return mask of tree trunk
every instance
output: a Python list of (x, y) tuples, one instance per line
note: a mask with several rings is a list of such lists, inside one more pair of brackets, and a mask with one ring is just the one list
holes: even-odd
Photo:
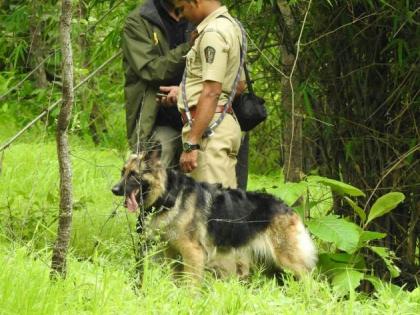
[(41, 34), (42, 27), (41, 22), (38, 15), (38, 10), (43, 7), (38, 0), (33, 0), (31, 6), (31, 17), (29, 21), (30, 35), (30, 60), (32, 69), (37, 68), (33, 75), (35, 79), (36, 85), (39, 88), (46, 88), (48, 85), (44, 64), (43, 64), (45, 56), (43, 50), (43, 42)]
[(279, 25), (283, 33), (283, 42), (280, 44), (283, 72), (290, 77), (287, 77), (282, 76), (281, 82), (282, 102), (286, 118), (283, 124), (283, 141), (282, 154), (284, 158), (284, 172), (286, 181), (298, 182), (301, 178), (303, 161), (302, 130), (302, 101), (298, 90), (299, 80), (299, 76), (296, 70), (290, 78), (296, 58), (296, 49), (295, 44), (297, 41), (296, 31), (298, 26), (292, 15), (289, 5), (286, 0), (277, 0), (277, 6), (279, 17)]
[(58, 118), (57, 129), (57, 147), (60, 175), (60, 201), (59, 218), (57, 238), (52, 257), (51, 274), (52, 279), (58, 275), (66, 277), (66, 258), (70, 237), (72, 218), (72, 177), (67, 130), (69, 125), (74, 96), (73, 93), (73, 67), (71, 37), (71, 29), (72, 7), (71, 0), (62, 0), (62, 10), (60, 28), (61, 52), (62, 50), (63, 101)]

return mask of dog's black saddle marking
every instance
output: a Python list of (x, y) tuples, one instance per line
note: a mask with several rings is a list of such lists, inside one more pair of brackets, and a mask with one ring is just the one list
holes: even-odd
[(260, 232), (265, 231), (274, 215), (290, 213), (293, 211), (279, 200), (268, 194), (248, 192), (238, 189), (225, 189), (220, 191), (215, 197), (208, 220), (208, 232), (213, 238), (216, 246), (225, 247), (232, 247), (236, 248), (246, 244)]
[(179, 211), (184, 211), (187, 207), (186, 202), (190, 196), (195, 195), (196, 199), (195, 206), (200, 213), (207, 216), (207, 230), (217, 247), (232, 247), (236, 248), (246, 244), (258, 234), (266, 229), (275, 215), (282, 214), (292, 213), (291, 208), (287, 207), (283, 202), (268, 194), (253, 192), (246, 192), (240, 189), (226, 189), (217, 184), (210, 184), (202, 182), (197, 182), (191, 178), (177, 171), (171, 170), (167, 170), (167, 178), (164, 192), (155, 202), (152, 206), (156, 209), (158, 208), (169, 211), (174, 207), (177, 201), (179, 202)]
[(181, 208), (182, 210), (187, 198), (192, 194), (198, 191), (198, 183), (191, 178), (180, 173), (172, 170), (167, 170), (167, 178), (164, 192), (155, 202), (152, 206), (155, 208), (163, 207), (169, 209), (175, 206), (176, 201), (179, 196), (182, 196), (181, 201)]

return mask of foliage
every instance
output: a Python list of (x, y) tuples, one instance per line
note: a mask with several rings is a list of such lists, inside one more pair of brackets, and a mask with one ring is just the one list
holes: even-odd
[[(54, 144), (50, 142), (42, 142), (34, 145), (28, 144), (16, 145), (4, 155), (2, 177), (0, 183), (0, 234), (13, 242), (31, 242), (35, 248), (41, 248), (52, 243), (55, 237), (57, 222), (59, 193), (58, 184), (58, 168)], [(76, 138), (72, 138), (72, 149), (71, 154), (73, 166), (74, 206), (74, 212), (71, 248), (78, 256), (87, 258), (94, 254), (94, 249), (101, 249), (105, 254), (125, 257), (120, 250), (108, 248), (109, 241), (113, 238), (119, 239), (122, 247), (125, 239), (130, 245), (131, 239), (127, 232), (127, 218), (113, 199), (110, 189), (115, 179), (119, 176), (120, 168), (124, 160), (124, 153), (120, 153), (114, 150), (99, 150), (95, 152), (80, 146)]]
[[(30, 22), (31, 6), (23, 1), (10, 1), (0, 7), (0, 15), (3, 22), (0, 27), (0, 100), (1, 98), (0, 112), (6, 113), (7, 119), (15, 119), (17, 126), (23, 126), (61, 97), (61, 68), (60, 50), (58, 46), (59, 2), (55, 1), (43, 1), (35, 13), (39, 18), (39, 24), (35, 26), (41, 30), (43, 40), (41, 53), (45, 60), (45, 71), (50, 85), (47, 89), (36, 87), (36, 79), (32, 76), (19, 85), (20, 81), (26, 78), (29, 71), (31, 45)], [(139, 1), (110, 1), (77, 1), (74, 5), (73, 33), (72, 31), (76, 84), (114, 54), (120, 48), (120, 35), (125, 17)], [(93, 137), (92, 125), (97, 125), (97, 143), (123, 148), (125, 142), (123, 111), (123, 71), (121, 62), (113, 62), (106, 70), (98, 75), (87, 85), (81, 87), (77, 92), (70, 131), (88, 141)], [(45, 126), (53, 133), (58, 110), (54, 110), (38, 125)], [(115, 139), (110, 137), (109, 129), (119, 125), (119, 136)], [(94, 107), (100, 112), (96, 115), (91, 115)]]
[[(268, 314), (325, 313), (348, 313), (350, 309), (354, 312), (373, 314), (416, 314), (419, 310), (418, 291), (408, 292), (369, 276), (362, 265), (362, 256), (343, 252), (334, 253), (334, 243), (328, 242), (332, 246), (323, 257), (331, 258), (324, 269), (334, 274), (331, 286), (321, 275), (302, 279), (298, 281), (287, 275), (282, 276), (281, 285), (273, 278), (265, 277), (259, 269), (246, 284), (234, 278), (223, 281), (217, 280), (210, 276), (206, 277), (203, 287), (196, 292), (171, 276), (170, 265), (150, 257), (146, 258), (144, 281), (141, 290), (136, 285), (133, 254), (135, 218), (127, 214), (121, 207), (121, 199), (112, 196), (109, 189), (118, 177), (125, 153), (114, 150), (105, 150), (88, 145), (73, 137), (72, 155), (74, 170), (74, 196), (75, 200), (74, 223), (67, 280), (49, 281), (50, 251), (56, 229), (55, 220), (57, 216), (58, 178), (54, 144), (50, 141), (17, 145), (5, 152), (0, 185), (0, 297), (0, 313), (11, 314), (73, 314), (77, 313), (100, 314), (117, 313), (138, 314), (139, 309), (146, 314), (201, 313), (205, 314), (222, 313), (237, 314), (261, 312)], [(266, 186), (273, 192), (283, 192), (285, 187), (301, 192), (300, 185), (282, 186), (279, 176), (253, 176), (250, 183), (254, 188)], [(362, 276), (375, 284), (376, 290), (374, 299), (355, 291), (347, 300), (341, 297), (347, 290), (356, 288)], [(309, 180), (301, 184), (309, 187), (310, 204), (315, 208), (315, 199), (331, 201), (331, 194), (323, 187), (319, 187)], [(372, 245), (369, 240), (380, 238), (374, 233), (370, 234), (360, 233), (359, 240)], [(328, 203), (324, 213), (317, 212), (319, 218), (323, 218), (332, 204)], [(285, 194), (289, 201), (295, 200), (297, 193)], [(352, 257), (357, 260), (350, 264)], [(325, 266), (322, 259), (320, 266)]]
[[(175, 285), (167, 264), (158, 264), (148, 259), (144, 283), (141, 289), (136, 288), (135, 280), (130, 269), (109, 257), (97, 255), (92, 262), (79, 260), (70, 253), (69, 258), (69, 274), (66, 280), (49, 281), (49, 272), (47, 248), (34, 251), (29, 245), (15, 245), (0, 243), (0, 297), (0, 314), (37, 314), (41, 315), (58, 314), (185, 314), (193, 313), (208, 314), (251, 314), (255, 313), (270, 314), (278, 313), (285, 314), (295, 314), (299, 313), (314, 314), (417, 314), (420, 310), (418, 291), (408, 292), (400, 290), (394, 291), (392, 287), (386, 284), (379, 287), (375, 299), (370, 299), (361, 294), (356, 294), (350, 299), (342, 299), (329, 286), (325, 281), (308, 279), (298, 282), (289, 277), (284, 278), (282, 287), (273, 280), (257, 275), (246, 285), (235, 279), (224, 281), (207, 278), (202, 288), (195, 290), (188, 285), (179, 282)], [(117, 248), (119, 242), (112, 244)]]
[[(405, 198), (403, 194), (396, 192), (386, 194), (377, 199), (370, 208), (368, 214), (353, 200), (347, 196), (357, 197), (365, 195), (360, 189), (339, 181), (319, 176), (309, 176), (299, 183), (282, 183), (282, 177), (272, 177), (268, 179), (261, 177), (253, 184), (252, 189), (261, 189), (274, 194), (290, 205), (295, 204), (299, 199), (304, 206), (296, 208), (302, 217), (306, 218), (305, 222), (310, 232), (319, 240), (324, 251), (320, 254), (318, 268), (330, 278), (334, 287), (341, 293), (347, 293), (359, 287), (362, 279), (373, 283), (377, 286), (383, 276), (379, 277), (374, 276), (374, 270), (367, 262), (373, 253), (382, 260), (388, 270), (389, 278), (394, 278), (400, 276), (400, 271), (395, 263), (397, 259), (394, 253), (384, 246), (374, 246), (371, 242), (386, 238), (386, 233), (375, 232), (367, 229), (368, 224), (396, 208)], [(351, 204), (360, 222), (360, 226), (348, 218), (341, 218), (334, 214), (328, 214), (331, 206), (324, 208), (324, 212), (314, 211), (316, 205), (327, 202), (333, 197), (325, 192), (321, 195), (315, 193), (320, 185), (329, 187), (331, 191), (344, 197)], [(315, 214), (315, 217), (309, 217), (309, 214)], [(272, 182), (279, 183), (273, 186)]]
[[(309, 1), (283, 1), (235, 1), (238, 15), (242, 19), (248, 31), (250, 46), (248, 56), (256, 92), (266, 98), (270, 115), (269, 120), (251, 133), (253, 171), (267, 174), (271, 169), (282, 165), (284, 157), (281, 153), (288, 144), (282, 143), (281, 126), (292, 117), (285, 115), (279, 92), (282, 75), (281, 45), (285, 44), (291, 51), (300, 50), (295, 73), (295, 100), (303, 99), (296, 103), (303, 111), (296, 114), (303, 118), (303, 173), (320, 175), (331, 180), (350, 183), (369, 198), (357, 197), (362, 204), (393, 191), (400, 191), (407, 197), (406, 202), (400, 203), (394, 211), (369, 222), (370, 229), (382, 231), (387, 227), (384, 243), (401, 258), (397, 263), (404, 274), (399, 283), (418, 283), (420, 232), (418, 197), (419, 160), (418, 155), (420, 151), (418, 125), (420, 105), (418, 94), (420, 45), (419, 40), (418, 5), (412, 1), (312, 1), (307, 13)], [(364, 211), (348, 198), (334, 200), (336, 214), (350, 216), (356, 211), (363, 216)], [(284, 16), (275, 8), (278, 3), (290, 5), (294, 27), (285, 27)], [(375, 268), (385, 274), (388, 270), (380, 261)], [(302, 30), (302, 37), (298, 48), (296, 35)], [(306, 24), (302, 23), (307, 12)]]
[[(335, 253), (323, 253), (320, 257), (320, 268), (329, 274), (335, 287), (342, 291), (348, 291), (356, 288), (360, 285), (360, 280), (365, 279), (369, 281), (378, 281), (379, 279), (372, 276), (364, 277), (366, 272), (367, 275), (372, 272), (372, 268), (367, 268), (365, 261), (368, 257), (365, 250), (369, 249), (378, 255), (385, 263), (392, 278), (400, 276), (400, 271), (394, 262), (396, 258), (393, 252), (387, 248), (382, 246), (371, 246), (369, 242), (384, 238), (386, 234), (367, 230), (366, 227), (372, 220), (381, 216), (394, 209), (398, 204), (404, 200), (404, 195), (400, 193), (393, 193), (391, 192), (379, 198), (371, 207), (366, 224), (364, 221), (365, 216), (361, 214), (360, 208), (356, 203), (352, 202), (357, 209), (356, 214), (360, 216), (362, 225), (361, 227), (345, 219), (340, 219), (333, 215), (329, 215), (324, 217), (311, 220), (307, 222), (309, 230), (321, 239), (331, 243), (349, 255), (341, 255), (337, 262)], [(337, 184), (324, 180), (319, 181), (325, 183), (330, 186), (333, 191), (343, 192), (342, 186), (337, 189)], [(356, 188), (352, 187), (348, 187), (347, 193), (351, 195)]]
[[(349, 279), (348, 289), (355, 287), (363, 273), (362, 286), (366, 279), (378, 288), (377, 278), (369, 275), (372, 268), (379, 274), (391, 277), (397, 274), (396, 263), (405, 275), (397, 278), (400, 284), (416, 281), (412, 275), (418, 271), (419, 261), (420, 227), (417, 219), (419, 163), (418, 118), (419, 45), (418, 8), (414, 1), (393, 2), (365, 0), (355, 1), (312, 1), (306, 25), (301, 24), (309, 1), (289, 0), (296, 23), (296, 32), (303, 28), (297, 72), (302, 79), (295, 88), (303, 100), (305, 163), (304, 172), (312, 174), (299, 183), (283, 183), (283, 176), (253, 177), (250, 186), (264, 188), (292, 205), (304, 201), (296, 209), (304, 217), (311, 217), (313, 233), (318, 235), (327, 256), (321, 256), (321, 265), (330, 264), (328, 270), (336, 268), (342, 272), (338, 279)], [(28, 1), (10, 0), (0, 3), (0, 143), (6, 140), (48, 106), (60, 98), (61, 77), (58, 35), (59, 0), (42, 1), (34, 13)], [(55, 154), (52, 146), (26, 147), (27, 143), (48, 139), (55, 131), (56, 109), (36, 125), (33, 133), (25, 134), (20, 143), (6, 153), (1, 175), (11, 179), (10, 186), (0, 180), (2, 233), (12, 240), (34, 241), (38, 248), (50, 242), (55, 230), (55, 213), (57, 209), (56, 164), (47, 158)], [(251, 132), (251, 170), (257, 174), (270, 174), (282, 165), (282, 136), (279, 130), (287, 118), (281, 104), (280, 84), (282, 64), (279, 48), (288, 38), (274, 0), (234, 0), (226, 2), (248, 31), (250, 45), (248, 59), (256, 92), (267, 100), (269, 120)], [(121, 62), (117, 60), (78, 91), (70, 131), (73, 135), (75, 161), (110, 161), (127, 149), (124, 124), (123, 73)], [(124, 19), (138, 1), (101, 0), (97, 1), (75, 1), (73, 29), (76, 84), (120, 49), (120, 34)], [(76, 218), (73, 244), (76, 256), (89, 257), (95, 245), (116, 257), (119, 250), (111, 246), (113, 231), (124, 239), (124, 216), (118, 210), (115, 220), (106, 221), (114, 209), (110, 209), (111, 199), (104, 200), (99, 192), (108, 188), (83, 190), (83, 180), (90, 183), (91, 171), (76, 178)], [(32, 69), (30, 54), (33, 48), (30, 31), (33, 12), (39, 19), (36, 26), (41, 30), (43, 43), (41, 53), (46, 58), (45, 70), (49, 84), (47, 88), (37, 88), (34, 76), (24, 80)], [(81, 142), (99, 144), (101, 148), (115, 148), (111, 156), (91, 154), (78, 147)], [(22, 148), (35, 152), (40, 159), (29, 158)], [(348, 239), (339, 233), (341, 224), (349, 233)], [(16, 176), (22, 171), (36, 176), (23, 178)], [(113, 168), (104, 167), (93, 172), (112, 172)], [(27, 159), (36, 165), (35, 170), (23, 162)], [(372, 205), (364, 197), (364, 193), (377, 202)], [(94, 215), (101, 208), (109, 210), (106, 214)], [(402, 203), (402, 195), (390, 191), (401, 191), (407, 199)], [(331, 196), (331, 190), (344, 198)], [(10, 153), (17, 162), (11, 164)], [(401, 259), (395, 262), (393, 252)], [(296, 49), (296, 41), (288, 45)], [(37, 231), (35, 239), (31, 231)]]

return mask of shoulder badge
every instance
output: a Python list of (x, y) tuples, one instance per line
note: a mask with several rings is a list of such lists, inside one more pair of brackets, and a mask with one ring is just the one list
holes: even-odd
[(206, 61), (208, 63), (213, 63), (216, 51), (212, 46), (207, 46), (204, 50)]

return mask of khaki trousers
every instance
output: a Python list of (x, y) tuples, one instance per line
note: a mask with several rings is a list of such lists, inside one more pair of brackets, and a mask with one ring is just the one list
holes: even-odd
[[(233, 115), (227, 114), (216, 128), (212, 136), (201, 140), (200, 145), (201, 147), (198, 151), (198, 166), (194, 171), (189, 174), (197, 181), (204, 181), (210, 183), (220, 183), (225, 187), (236, 188), (237, 186), (235, 166), (237, 162), (237, 157), (241, 141), (241, 132), (240, 127), (236, 119)], [(190, 125), (185, 125), (182, 132), (183, 141), (187, 139), (190, 129)], [(221, 115), (216, 112), (213, 121)]]

